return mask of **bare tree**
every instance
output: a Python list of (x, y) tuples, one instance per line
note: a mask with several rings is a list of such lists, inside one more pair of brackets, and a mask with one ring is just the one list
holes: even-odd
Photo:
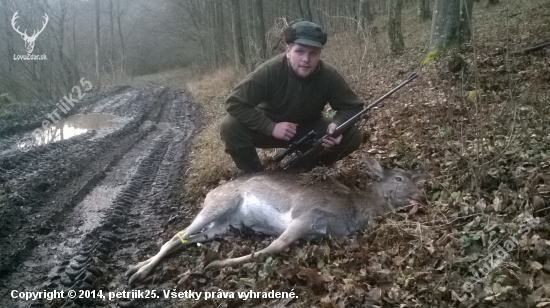
[(263, 6), (263, 0), (255, 0), (256, 9), (257, 15), (257, 28), (256, 26), (257, 34), (257, 38), (259, 42), (259, 54), (261, 59), (265, 59), (267, 56), (267, 52), (266, 31)]
[(120, 8), (120, 1), (122, 0), (117, 0), (116, 5), (116, 19), (118, 36), (120, 40), (120, 57), (121, 55), (120, 63), (121, 61), (120, 67), (123, 72), (126, 72), (126, 51), (124, 39), (124, 35), (122, 33), (122, 19), (124, 15), (126, 12), (126, 8)]
[(245, 65), (245, 55), (241, 22), (241, 12), (239, 0), (232, 0), (232, 17), (233, 35), (235, 55), (235, 60), (237, 65), (241, 67)]
[(109, 26), (110, 34), (110, 50), (109, 54), (110, 70), (114, 77), (116, 82), (116, 77), (114, 65), (114, 52), (115, 48), (114, 31), (115, 26), (114, 25), (113, 0), (109, 0), (109, 8), (110, 28)]
[(428, 0), (417, 0), (418, 12), (418, 16), (421, 21), (431, 18), (431, 13), (429, 7), (430, 1)]
[(471, 38), (471, 20), (473, 5), (473, 0), (436, 0), (434, 10), (434, 14), (432, 22), (430, 41), (430, 49), (441, 48), (446, 48), (461, 44), (467, 41)]
[(212, 32), (213, 32), (214, 42), (214, 51), (216, 54), (216, 58), (218, 58), (218, 62), (215, 67), (217, 68), (226, 65), (228, 61), (227, 53), (226, 48), (226, 36), (227, 30), (225, 16), (224, 12), (226, 8), (224, 8), (225, 0), (214, 0), (213, 20), (214, 20)]
[(403, 0), (389, 0), (389, 10), (388, 31), (388, 35), (390, 47), (390, 51), (394, 54), (399, 54), (403, 52), (404, 48), (404, 42), (402, 34), (401, 23), (401, 15)]
[(67, 12), (67, 5), (66, 1), (62, 0), (59, 2), (60, 6), (60, 13), (58, 23), (58, 35), (56, 40), (58, 53), (58, 57), (64, 69), (65, 75), (65, 80), (66, 82), (65, 87), (68, 88), (72, 84), (74, 84), (74, 80), (71, 75), (73, 75), (65, 57), (64, 53), (65, 29), (65, 23)]
[(370, 9), (370, 5), (368, 1), (369, 0), (359, 0), (358, 7), (358, 25), (362, 28), (360, 29), (365, 29), (367, 24), (371, 22), (373, 18), (372, 13)]
[(100, 74), (100, 2), (101, 1), (97, 0), (95, 2), (95, 70), (97, 81), (97, 85), (99, 89), (101, 87)]
[[(3, 26), (5, 30), (3, 34), (5, 35), (6, 50), (8, 59), (15, 53), (13, 42), (13, 31), (11, 31), (10, 20), (10, 15), (9, 13), (10, 9), (8, 5), (8, 0), (3, 0), (0, 2), (1, 6), (1, 11), (3, 11), (1, 18), (3, 18)], [(12, 74), (13, 70), (13, 61), (8, 61), (8, 73)]]
[(70, 61), (65, 54), (65, 29), (68, 10), (68, 5), (66, 0), (62, 0), (54, 4), (58, 4), (58, 9), (50, 6), (46, 2), (46, 7), (52, 16), (54, 31), (53, 30), (56, 47), (57, 57), (62, 66), (60, 70), (61, 74), (64, 78), (55, 78), (64, 84), (59, 86), (58, 92), (64, 91), (61, 89), (66, 89), (72, 87), (75, 83), (76, 70), (71, 69), (69, 62)]
[(76, 31), (77, 9), (75, 3), (73, 3), (74, 14), (73, 18), (72, 29), (73, 49), (73, 64), (74, 80), (80, 80), (79, 68), (78, 67), (77, 46)]
[(304, 18), (309, 21), (313, 21), (313, 19), (310, 5), (310, 1), (308, 0), (301, 0), (304, 4)]

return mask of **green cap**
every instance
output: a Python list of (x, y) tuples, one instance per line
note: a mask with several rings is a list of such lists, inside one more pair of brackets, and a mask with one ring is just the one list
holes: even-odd
[(323, 46), (327, 41), (327, 35), (320, 26), (312, 22), (308, 21), (300, 21), (295, 23), (290, 26), (291, 30), (288, 37), (285, 37), (287, 44), (292, 43), (297, 43), (314, 47), (323, 48)]

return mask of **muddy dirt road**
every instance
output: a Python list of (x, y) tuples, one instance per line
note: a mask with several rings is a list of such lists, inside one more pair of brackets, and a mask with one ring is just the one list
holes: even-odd
[[(0, 125), (0, 307), (161, 307), (182, 306), (176, 301), (167, 300), (121, 299), (104, 300), (96, 293), (96, 299), (90, 298), (67, 299), (68, 291), (73, 290), (79, 295), (81, 290), (102, 290), (105, 297), (109, 291), (146, 290), (172, 290), (179, 273), (169, 266), (161, 267), (143, 286), (129, 287), (124, 276), (127, 267), (157, 251), (160, 244), (173, 235), (177, 227), (188, 223), (197, 209), (181, 204), (182, 180), (185, 172), (187, 151), (196, 126), (196, 108), (186, 91), (149, 85), (139, 87), (119, 86), (108, 89), (98, 94), (88, 94), (66, 114), (57, 111), (62, 118), (54, 128), (45, 131), (41, 140), (29, 141), (29, 134), (43, 122), (56, 106), (45, 106), (15, 115)], [(55, 291), (64, 291), (64, 299), (46, 300), (26, 300), (19, 298), (25, 292)]]

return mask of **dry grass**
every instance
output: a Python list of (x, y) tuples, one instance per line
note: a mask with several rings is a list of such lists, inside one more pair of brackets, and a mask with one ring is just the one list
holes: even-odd
[(187, 83), (188, 90), (190, 91), (202, 108), (202, 112), (206, 122), (212, 123), (220, 119), (225, 115), (224, 102), (226, 98), (235, 85), (244, 77), (245, 73), (233, 67), (226, 67), (202, 76)]
[(220, 181), (228, 180), (237, 174), (238, 170), (234, 165), (229, 155), (224, 153), (223, 146), (219, 133), (219, 122), (225, 114), (224, 101), (234, 86), (244, 77), (244, 73), (239, 71), (232, 67), (226, 67), (191, 81), (187, 85), (189, 90), (194, 97), (196, 102), (199, 103), (203, 122), (204, 129), (194, 138), (193, 149), (190, 155), (190, 165), (187, 173), (187, 177), (185, 186), (186, 196), (190, 201), (195, 201), (204, 196), (211, 188), (220, 184)]

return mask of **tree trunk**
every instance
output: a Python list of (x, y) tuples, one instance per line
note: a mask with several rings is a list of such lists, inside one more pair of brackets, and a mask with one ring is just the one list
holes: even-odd
[[(290, 1), (291, 0), (283, 0), (283, 17), (290, 19), (291, 6)], [(293, 20), (288, 20), (286, 21), (290, 22)]]
[(418, 10), (418, 15), (420, 20), (423, 21), (428, 19), (431, 18), (431, 11), (430, 13), (429, 5), (430, 1), (428, 0), (417, 0)]
[(313, 5), (312, 12), (312, 17), (315, 21), (318, 24), (323, 28), (325, 28), (325, 23), (323, 17), (324, 17), (322, 11), (318, 9), (321, 4), (319, 1), (316, 1), (311, 4)]
[(359, 0), (358, 7), (358, 23), (362, 30), (366, 29), (366, 25), (371, 23), (373, 18), (372, 14), (368, 0)]
[(206, 29), (209, 29), (204, 34), (208, 36), (208, 42), (209, 44), (208, 49), (208, 53), (212, 55), (207, 57), (209, 64), (208, 66), (215, 69), (219, 67), (219, 58), (218, 47), (216, 43), (216, 27), (217, 29), (216, 20), (216, 5), (215, 1), (205, 1), (204, 20), (207, 21), (203, 24)]
[(309, 21), (313, 22), (313, 19), (311, 11), (310, 2), (309, 0), (303, 0), (304, 2), (304, 7), (305, 19)]
[(245, 55), (243, 39), (241, 24), (241, 18), (240, 5), (239, 0), (232, 0), (232, 17), (233, 35), (235, 55), (236, 64), (241, 67), (245, 65)]
[(73, 84), (76, 84), (76, 81), (81, 79), (80, 78), (79, 71), (78, 67), (77, 54), (76, 26), (77, 12), (75, 7), (74, 13), (72, 29), (73, 39), (73, 51), (74, 53), (73, 58), (73, 62), (74, 80)]
[(390, 0), (389, 7), (388, 35), (390, 47), (390, 51), (394, 54), (401, 54), (403, 51), (405, 46), (404, 45), (401, 26), (401, 15), (403, 0)]
[(126, 53), (125, 48), (124, 39), (121, 27), (121, 20), (124, 13), (124, 12), (120, 10), (120, 0), (118, 0), (117, 3), (117, 25), (121, 46), (121, 69), (123, 73), (126, 73)]
[(241, 7), (241, 12), (245, 14), (241, 18), (242, 24), (241, 28), (243, 31), (243, 42), (250, 42), (245, 45), (245, 57), (248, 71), (252, 71), (253, 59), (259, 57), (258, 50), (256, 47), (256, 33), (255, 29), (256, 27), (255, 23), (254, 0), (244, 0), (244, 7), (245, 8)]
[(13, 30), (10, 24), (10, 11), (11, 11), (8, 7), (8, 0), (2, 0), (1, 4), (2, 4), (3, 17), (4, 25), (5, 33), (4, 31), (6, 45), (7, 59), (10, 59), (8, 62), (8, 72), (10, 76), (13, 71), (14, 61), (11, 60), (15, 52), (14, 44), (13, 39)]
[(218, 33), (218, 37), (217, 41), (219, 42), (219, 49), (221, 61), (221, 65), (223, 65), (227, 62), (227, 58), (225, 53), (226, 49), (225, 34), (226, 27), (222, 26), (226, 24), (224, 18), (224, 1), (220, 1), (217, 7), (218, 12), (217, 13), (218, 22), (217, 22), (219, 26)]
[(213, 24), (212, 32), (214, 44), (213, 45), (213, 49), (215, 68), (221, 67), (221, 52), (224, 48), (220, 45), (222, 42), (220, 33), (222, 26), (219, 22), (219, 15), (218, 17), (220, 11), (217, 6), (222, 5), (218, 0), (214, 0), (212, 4), (212, 26)]
[(471, 36), (471, 20), (473, 5), (473, 0), (436, 0), (432, 22), (430, 42), (430, 49), (441, 48), (447, 48), (459, 45), (470, 40)]
[(63, 66), (64, 74), (65, 75), (63, 79), (64, 85), (65, 88), (69, 88), (72, 83), (73, 85), (75, 81), (73, 75), (64, 55), (63, 51), (65, 38), (64, 36), (65, 20), (67, 12), (67, 7), (65, 1), (60, 1), (61, 11), (59, 15), (59, 19), (57, 23), (59, 25), (59, 29), (58, 36), (54, 36), (57, 44), (57, 51), (59, 60)]
[(301, 0), (298, 0), (297, 3), (299, 11), (300, 18), (305, 19), (305, 15)]
[(366, 0), (359, 0), (358, 7), (358, 23), (357, 30), (358, 32), (365, 29), (365, 17), (363, 13)]
[(263, 0), (255, 0), (257, 16), (258, 20), (257, 26), (256, 28), (257, 32), (257, 36), (259, 43), (260, 51), (259, 49), (259, 54), (261, 59), (266, 59), (267, 55), (266, 53), (267, 47), (266, 34), (264, 14), (263, 5)]
[(99, 90), (101, 88), (100, 73), (100, 56), (99, 58), (100, 52), (100, 4), (99, 0), (96, 0), (95, 3), (95, 69), (96, 77), (98, 84), (97, 86)]
[(113, 74), (115, 82), (116, 84), (116, 75), (114, 67), (114, 52), (115, 48), (114, 31), (114, 23), (113, 4), (113, 0), (110, 0), (109, 2), (110, 8), (109, 6), (110, 28), (110, 51), (109, 58), (111, 69), (111, 74)]

